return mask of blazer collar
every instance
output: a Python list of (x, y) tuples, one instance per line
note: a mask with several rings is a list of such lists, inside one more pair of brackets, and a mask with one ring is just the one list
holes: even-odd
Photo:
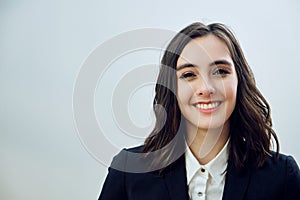
[(181, 157), (169, 166), (167, 167), (165, 172), (164, 173), (164, 177), (168, 192), (171, 200), (189, 200), (188, 191), (186, 176), (185, 160), (184, 153)]
[[(172, 200), (189, 200), (186, 173), (185, 162), (185, 158), (183, 154), (179, 159), (169, 166), (166, 169), (163, 174), (170, 198)], [(245, 170), (241, 173), (238, 172), (233, 163), (229, 161), (228, 166), (225, 182), (224, 190), (223, 195), (223, 200), (238, 200), (245, 199), (245, 197), (250, 180), (251, 174), (249, 170)]]
[[(180, 158), (166, 168), (163, 174), (169, 195), (171, 200), (189, 200), (186, 173), (185, 160), (184, 153)], [(245, 198), (250, 180), (251, 176), (250, 170), (247, 169), (240, 173), (238, 171), (232, 162), (229, 159), (223, 195), (222, 200), (240, 200)]]
[(224, 189), (223, 196), (222, 200), (238, 200), (245, 199), (245, 196), (247, 192), (248, 187), (250, 180), (250, 171), (248, 170), (244, 170), (243, 172), (239, 173), (232, 162), (229, 161), (228, 166), (228, 168), (226, 176)]

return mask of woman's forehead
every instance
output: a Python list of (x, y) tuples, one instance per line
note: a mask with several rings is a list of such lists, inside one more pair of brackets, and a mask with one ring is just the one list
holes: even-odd
[(191, 40), (184, 48), (179, 57), (177, 62), (177, 66), (186, 63), (197, 63), (201, 64), (210, 63), (214, 61), (215, 60), (231, 60), (230, 52), (226, 44), (220, 39), (216, 36), (212, 34), (210, 34), (205, 36), (196, 38)]

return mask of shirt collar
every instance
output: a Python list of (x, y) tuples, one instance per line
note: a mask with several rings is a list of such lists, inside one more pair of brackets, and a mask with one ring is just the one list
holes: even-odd
[(187, 184), (189, 184), (189, 183), (197, 171), (201, 168), (203, 168), (207, 170), (212, 178), (214, 182), (220, 183), (225, 173), (224, 173), (227, 167), (228, 155), (228, 148), (229, 138), (226, 143), (219, 153), (210, 162), (205, 165), (201, 165), (195, 157), (191, 151), (189, 147), (187, 147), (187, 149), (185, 153), (186, 169), (187, 177)]

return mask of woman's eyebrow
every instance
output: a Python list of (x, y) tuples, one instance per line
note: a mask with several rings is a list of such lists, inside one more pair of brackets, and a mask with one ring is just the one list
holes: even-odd
[[(212, 62), (208, 65), (210, 66), (221, 65), (227, 65), (232, 66), (232, 63), (226, 60), (217, 60)], [(183, 64), (182, 64), (176, 67), (176, 71), (179, 71), (185, 68), (194, 67), (194, 68), (198, 66), (195, 65), (190, 63), (185, 63)]]
[(232, 66), (232, 63), (226, 60), (217, 60), (209, 64), (209, 66), (222, 65), (227, 65)]
[(189, 63), (185, 63), (183, 64), (182, 64), (176, 67), (176, 71), (179, 71), (185, 68), (194, 67), (194, 68), (197, 67), (193, 64)]

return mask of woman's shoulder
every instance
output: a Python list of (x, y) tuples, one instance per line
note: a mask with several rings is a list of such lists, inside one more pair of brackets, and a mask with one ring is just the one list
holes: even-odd
[(184, 165), (184, 154), (178, 154), (178, 156), (173, 158), (170, 162), (163, 163), (161, 162), (156, 162), (156, 158), (165, 152), (162, 150), (155, 151), (151, 152), (144, 152), (144, 145), (139, 145), (141, 146), (137, 146), (123, 149), (114, 157), (110, 167), (118, 170), (123, 172), (140, 173), (156, 173), (164, 171), (167, 172), (168, 170), (166, 169), (172, 169), (179, 165)]
[(263, 179), (269, 179), (270, 181), (281, 180), (285, 180), (285, 181), (291, 178), (291, 182), (293, 180), (292, 179), (297, 182), (299, 188), (300, 186), (300, 171), (296, 161), (295, 160), (293, 156), (284, 154), (282, 153), (271, 152), (271, 154), (266, 160), (263, 166), (253, 171), (253, 176), (257, 177), (261, 177)]
[(151, 161), (151, 159), (146, 158), (145, 153), (143, 153), (143, 151), (144, 145), (139, 145), (141, 146), (137, 146), (128, 148), (124, 148), (115, 156), (114, 157), (111, 163), (110, 168), (120, 171), (124, 172), (133, 173), (142, 173), (148, 171), (149, 165)]
[(119, 151), (114, 157), (113, 159), (118, 159), (123, 158), (121, 159), (126, 159), (127, 156), (133, 154), (131, 155), (136, 154), (136, 155), (139, 154), (143, 153), (143, 151), (144, 145), (138, 145), (140, 146), (136, 146), (128, 148), (124, 148)]
[[(296, 199), (293, 197), (300, 197), (300, 171), (298, 166), (293, 156), (280, 153), (278, 154), (275, 152), (271, 152), (271, 154), (266, 160), (263, 166), (255, 170), (251, 171), (251, 175), (252, 185), (255, 191), (249, 191), (254, 193), (261, 190), (261, 193), (272, 194), (278, 193), (279, 196), (282, 195), (287, 198), (283, 199)], [(253, 185), (260, 185), (260, 187), (254, 187)]]
[(136, 146), (128, 148), (124, 148), (123, 151), (125, 151), (135, 153), (142, 153), (143, 151), (144, 145), (138, 145), (140, 146)]
[(299, 170), (299, 168), (293, 156), (292, 155), (282, 154), (284, 153), (279, 153), (277, 154), (276, 152), (272, 151), (270, 156), (267, 157), (266, 163), (273, 166), (285, 166), (289, 167), (296, 168)]

